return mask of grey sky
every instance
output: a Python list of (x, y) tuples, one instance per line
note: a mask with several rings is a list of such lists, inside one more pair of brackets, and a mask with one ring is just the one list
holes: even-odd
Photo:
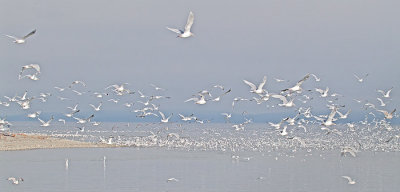
[[(308, 88), (329, 86), (333, 91), (345, 94), (347, 103), (353, 98), (373, 100), (377, 97), (376, 89), (387, 89), (393, 86), (391, 108), (398, 107), (400, 103), (397, 99), (400, 87), (400, 50), (399, 1), (268, 1), (144, 1), (109, 1), (105, 0), (71, 1), (3, 1), (0, 7), (0, 33), (22, 36), (36, 28), (38, 32), (23, 45), (13, 44), (10, 39), (4, 36), (0, 38), (1, 86), (0, 95), (13, 95), (28, 90), (34, 92), (49, 91), (54, 92), (53, 86), (66, 85), (77, 79), (86, 81), (90, 90), (101, 90), (110, 84), (129, 82), (131, 90), (150, 89), (148, 84), (153, 83), (168, 89), (167, 94), (174, 98), (165, 104), (165, 108), (175, 108), (179, 110), (190, 110), (197, 106), (182, 102), (193, 94), (216, 83), (232, 88), (232, 95), (224, 103), (213, 106), (205, 106), (204, 110), (229, 111), (231, 99), (235, 96), (252, 97), (242, 79), (259, 83), (264, 75), (268, 76), (267, 89), (273, 93), (292, 84), (308, 73), (314, 73), (322, 78), (320, 83), (311, 82), (305, 83)], [(26, 80), (16, 80), (21, 65), (37, 63), (42, 67), (41, 79), (37, 83)], [(183, 28), (190, 10), (194, 12), (195, 20), (192, 30), (197, 36), (185, 39), (175, 38), (176, 34), (165, 29), (166, 26)], [(358, 84), (353, 76), (354, 72), (360, 75), (369, 74), (364, 84)], [(273, 76), (290, 80), (289, 84), (278, 84), (273, 81)], [(266, 111), (261, 107), (255, 107), (254, 112)], [(3, 114), (8, 110), (1, 109)]]

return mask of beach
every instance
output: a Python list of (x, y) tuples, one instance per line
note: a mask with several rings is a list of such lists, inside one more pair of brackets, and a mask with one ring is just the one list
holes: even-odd
[(116, 145), (111, 145), (96, 143), (76, 141), (72, 140), (56, 138), (50, 136), (38, 134), (11, 133), (9, 134), (0, 134), (0, 151), (13, 151), (20, 150), (43, 149), (66, 148), (86, 148), (113, 147)]

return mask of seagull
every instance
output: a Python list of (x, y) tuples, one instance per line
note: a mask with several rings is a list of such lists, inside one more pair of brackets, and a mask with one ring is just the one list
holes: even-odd
[(313, 76), (316, 82), (318, 82), (322, 79), (318, 78), (315, 74), (309, 74), (312, 76)]
[(389, 98), (390, 96), (391, 90), (392, 92), (393, 87), (388, 90), (386, 91), (380, 90), (378, 90), (376, 91), (382, 94), (384, 98)]
[(271, 95), (271, 97), (279, 99), (282, 101), (282, 104), (277, 104), (280, 106), (288, 107), (292, 107), (296, 105), (293, 103), (294, 99), (291, 99), (289, 102), (286, 97), (281, 95), (275, 94), (277, 95)]
[(61, 88), (56, 86), (54, 88), (58, 90), (60, 92), (61, 92), (65, 90), (65, 88)]
[(213, 99), (212, 101), (220, 101), (221, 97), (229, 93), (230, 91), (231, 93), (231, 89), (229, 89), (229, 90), (223, 93), (219, 96)]
[(91, 118), (95, 117), (94, 116), (94, 114), (92, 114), (92, 115), (85, 119), (81, 119), (76, 117), (72, 117), (76, 120), (77, 120), (77, 123), (82, 124), (87, 123), (85, 122), (90, 122)]
[(64, 126), (66, 122), (65, 119), (58, 119), (59, 122), (63, 122)]
[(165, 91), (165, 89), (157, 86), (153, 84), (149, 84), (153, 87), (154, 87), (155, 90), (160, 91), (158, 90)]
[(178, 182), (179, 180), (175, 178), (171, 178), (167, 179), (167, 182)]
[(39, 126), (46, 127), (50, 126), (51, 121), (55, 118), (53, 116), (50, 118), (51, 119), (46, 122), (42, 120), (39, 118), (37, 119), (43, 124)]
[(93, 111), (100, 111), (101, 110), (100, 107), (102, 106), (102, 102), (101, 101), (97, 107), (92, 104), (88, 104), (95, 110)]
[(353, 74), (356, 79), (357, 79), (359, 83), (361, 83), (365, 80), (363, 79), (369, 75), (370, 74), (366, 74), (363, 78), (358, 77), (356, 74)]
[(327, 126), (335, 125), (336, 124), (332, 121), (334, 121), (334, 117), (337, 111), (337, 107), (335, 105), (332, 109), (332, 110), (328, 117), (322, 124), (322, 125)]
[(73, 110), (71, 113), (63, 114), (67, 117), (73, 117), (74, 114), (80, 112), (79, 108), (78, 110)]
[(183, 114), (178, 114), (181, 118), (182, 121), (190, 121), (196, 119), (198, 119), (192, 115), (195, 115), (193, 114), (189, 115), (191, 116), (186, 116), (188, 117), (181, 115)]
[(34, 81), (35, 81), (39, 80), (39, 76), (38, 78), (37, 74), (26, 74), (28, 75), (20, 76), (19, 75), (19, 80), (25, 78), (25, 77)]
[(76, 93), (76, 95), (80, 96), (84, 94), (86, 92), (80, 92), (76, 90), (72, 90), (72, 92)]
[(275, 81), (279, 83), (280, 82), (285, 82), (287, 80), (282, 79), (274, 78)]
[(33, 113), (27, 115), (27, 117), (32, 118), (33, 118), (33, 119), (38, 117), (41, 113), (41, 111), (37, 111)]
[(168, 117), (166, 118), (164, 114), (164, 112), (163, 114), (160, 110), (159, 113), (160, 114), (162, 119), (161, 120), (162, 123), (167, 123), (172, 116), (174, 114), (172, 114)]
[(26, 39), (32, 35), (36, 33), (36, 29), (34, 30), (28, 34), (21, 38), (15, 37), (10, 35), (6, 35), (6, 34), (4, 35), (10, 38), (14, 39), (14, 40), (13, 42), (18, 44), (22, 44), (25, 43)]
[(24, 70), (28, 69), (32, 69), (36, 70), (36, 73), (40, 73), (40, 66), (37, 64), (28, 64), (30, 65), (26, 65), (22, 66), (22, 68), (20, 72), (20, 76), (22, 74)]
[(289, 91), (290, 93), (295, 92), (301, 92), (302, 89), (301, 86), (304, 82), (305, 81), (309, 78), (310, 74), (307, 74), (306, 76), (301, 79), (301, 80), (296, 83), (296, 85), (290, 88), (289, 88), (282, 90), (282, 92)]
[(348, 180), (348, 184), (355, 184), (356, 183), (353, 179), (348, 176), (342, 176), (343, 178)]
[(21, 182), (25, 180), (22, 178), (9, 177), (7, 180), (12, 182), (13, 184), (17, 185)]
[(230, 113), (231, 114), (225, 113), (221, 113), (221, 115), (225, 116), (225, 120), (228, 124), (229, 122), (230, 117), (231, 119), (232, 114)]
[(339, 113), (340, 119), (346, 119), (351, 111), (351, 109), (350, 109), (344, 114), (343, 114), (339, 111), (337, 111), (338, 115)]
[(253, 83), (252, 83), (246, 80), (242, 80), (245, 81), (243, 82), (250, 86), (251, 90), (250, 92), (257, 93), (255, 94), (260, 94), (264, 93), (265, 89), (264, 91), (263, 87), (265, 84), (267, 80), (267, 78), (268, 77), (264, 76), (263, 80), (259, 85), (257, 88)]
[(116, 93), (118, 94), (116, 95), (123, 95), (125, 92), (129, 94), (133, 94), (135, 92), (132, 92), (128, 89), (125, 88), (125, 85), (128, 85), (128, 83), (124, 83), (120, 85), (114, 84), (107, 87), (104, 89), (106, 90), (112, 87), (115, 88), (112, 90)]
[(194, 36), (194, 34), (190, 31), (193, 24), (194, 18), (194, 16), (192, 12), (190, 11), (187, 22), (185, 28), (185, 30), (184, 31), (177, 29), (167, 27), (167, 29), (176, 33), (179, 34), (177, 37), (186, 38), (192, 36)]
[(329, 87), (325, 87), (327, 88), (324, 90), (317, 88), (314, 89), (321, 94), (320, 97), (327, 97), (328, 95)]
[(377, 98), (378, 101), (380, 101), (380, 106), (382, 107), (386, 106), (386, 105), (381, 98)]
[(384, 110), (378, 110), (376, 111), (381, 112), (385, 115), (385, 119), (392, 119), (394, 116), (393, 115), (396, 110), (395, 108), (393, 111), (389, 113), (388, 111)]
[(206, 104), (207, 101), (206, 100), (204, 95), (200, 94), (197, 94), (201, 97), (200, 98), (194, 97), (189, 99), (183, 102), (195, 101), (195, 104), (197, 104), (201, 105)]
[(85, 87), (86, 87), (86, 83), (82, 82), (84, 81), (75, 80), (77, 81), (73, 81), (71, 84), (70, 86), (69, 84), (69, 88), (73, 88), (71, 87), (76, 84), (80, 84)]
[(278, 130), (279, 129), (280, 129), (283, 122), (289, 119), (287, 118), (282, 119), (279, 123), (277, 123), (275, 124), (271, 122), (269, 122), (269, 125), (273, 127)]

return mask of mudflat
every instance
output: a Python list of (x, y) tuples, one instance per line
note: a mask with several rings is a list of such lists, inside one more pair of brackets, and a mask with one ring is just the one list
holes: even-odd
[(64, 148), (98, 148), (115, 147), (115, 145), (111, 145), (99, 143), (94, 143), (77, 141), (65, 139), (56, 138), (49, 136), (45, 135), (29, 134), (20, 133), (16, 134), (0, 134), (0, 151), (28, 150), (35, 149), (41, 149)]

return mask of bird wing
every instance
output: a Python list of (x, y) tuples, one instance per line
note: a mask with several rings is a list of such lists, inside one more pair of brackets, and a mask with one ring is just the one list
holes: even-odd
[(265, 84), (267, 80), (267, 78), (268, 77), (264, 76), (262, 83), (259, 84), (258, 89), (260, 89), (261, 90)]
[(32, 35), (36, 33), (36, 29), (34, 30), (22, 38), (25, 39)]
[(299, 85), (300, 86), (303, 82), (309, 78), (310, 74), (307, 74), (304, 78), (299, 81), (298, 81), (297, 85)]
[(392, 115), (396, 110), (396, 107), (390, 114)]
[(251, 87), (251, 90), (256, 90), (256, 86), (252, 83), (246, 80), (243, 80), (244, 82), (245, 83)]
[(32, 69), (33, 68), (38, 72), (40, 73), (40, 66), (37, 64), (31, 64), (29, 65)]
[(167, 29), (176, 33), (180, 34), (185, 33), (181, 30), (172, 28), (166, 27)]
[(361, 80), (360, 79), (356, 74), (353, 74), (355, 78), (356, 76), (357, 80)]
[(315, 91), (320, 92), (318, 93), (323, 94), (324, 92), (324, 90), (317, 88), (315, 88)]
[(337, 107), (334, 107), (328, 117), (327, 121), (333, 121), (333, 119), (337, 111)]
[(15, 40), (19, 39), (18, 38), (13, 36), (4, 34), (6, 36)]
[(45, 122), (39, 118), (37, 119), (43, 124), (45, 124)]
[(279, 95), (271, 95), (271, 97), (276, 98), (282, 100), (283, 103), (286, 104), (288, 102), (285, 96)]
[(194, 20), (194, 16), (192, 12), (190, 11), (188, 18), (187, 23), (185, 26), (185, 32), (189, 32), (193, 24)]
[(195, 97), (191, 98), (183, 102), (195, 101), (198, 101), (200, 99), (198, 98)]
[(159, 112), (161, 116), (163, 120), (164, 118), (165, 120), (165, 115), (160, 111)]
[(351, 180), (352, 179), (348, 176), (341, 176), (346, 179), (350, 182)]

